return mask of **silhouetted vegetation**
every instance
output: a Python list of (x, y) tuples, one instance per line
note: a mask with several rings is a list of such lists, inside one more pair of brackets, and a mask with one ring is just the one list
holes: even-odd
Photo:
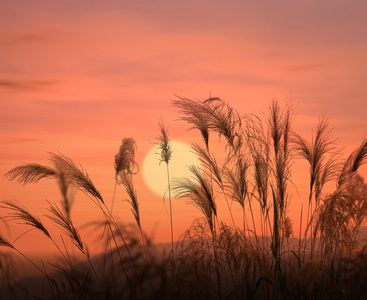
[[(22, 184), (36, 183), (47, 178), (56, 180), (62, 196), (61, 203), (47, 202), (47, 218), (62, 231), (62, 243), (58, 242), (38, 217), (34, 215), (20, 202), (13, 200), (1, 201), (9, 219), (20, 221), (37, 230), (52, 242), (60, 254), (61, 261), (53, 266), (53, 272), (40, 267), (4, 237), (0, 236), (1, 293), (11, 299), (229, 299), (366, 299), (367, 292), (367, 244), (359, 239), (359, 233), (367, 218), (367, 185), (358, 173), (358, 168), (367, 161), (367, 138), (344, 161), (325, 117), (319, 120), (311, 142), (292, 130), (293, 115), (292, 106), (281, 107), (277, 101), (272, 102), (265, 120), (253, 115), (243, 115), (219, 98), (212, 98), (202, 101), (178, 97), (172, 103), (182, 115), (182, 119), (201, 135), (202, 143), (193, 143), (192, 148), (201, 160), (201, 167), (190, 166), (192, 177), (170, 179), (169, 164), (172, 152), (166, 128), (161, 124), (159, 142), (160, 157), (156, 161), (166, 163), (170, 210), (171, 252), (161, 260), (141, 225), (138, 195), (133, 183), (133, 177), (139, 169), (135, 159), (136, 144), (134, 138), (125, 138), (115, 158), (115, 187), (120, 184), (125, 188), (136, 224), (122, 224), (113, 213), (114, 195), (110, 202), (103, 198), (84, 169), (65, 156), (50, 153), (50, 165), (27, 164), (11, 169), (5, 176)], [(86, 243), (75, 226), (70, 212), (73, 204), (74, 187), (88, 196), (101, 213), (102, 221), (90, 220), (98, 228), (105, 251), (97, 257), (91, 257)], [(305, 218), (307, 225), (296, 229), (288, 210), (290, 201), (303, 201), (291, 197), (292, 168), (294, 159), (305, 159), (309, 165), (309, 194), (306, 200), (307, 216), (302, 209), (301, 218)], [(200, 210), (204, 218), (195, 221), (174, 246), (173, 239), (173, 222), (171, 192), (176, 199), (184, 198)], [(12, 260), (15, 254), (26, 258), (47, 282), (41, 291), (28, 290), (12, 276)], [(218, 200), (225, 203), (232, 221), (227, 225), (218, 216)], [(210, 144), (220, 136), (224, 155), (215, 154)], [(327, 182), (335, 182), (335, 191), (330, 194), (323, 192)], [(236, 219), (232, 213), (235, 205), (242, 210), (242, 220)], [(70, 247), (75, 247), (81, 255), (78, 260), (71, 254)], [(69, 239), (73, 245), (67, 246), (63, 239)]]

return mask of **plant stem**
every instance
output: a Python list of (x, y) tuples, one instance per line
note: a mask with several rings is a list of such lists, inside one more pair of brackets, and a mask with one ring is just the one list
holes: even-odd
[(172, 209), (171, 192), (170, 179), (169, 166), (168, 162), (166, 162), (167, 176), (168, 189), (169, 197), (170, 215), (171, 236), (171, 245), (172, 263), (172, 278), (174, 275), (174, 250), (173, 241), (174, 237), (173, 230), (173, 220)]

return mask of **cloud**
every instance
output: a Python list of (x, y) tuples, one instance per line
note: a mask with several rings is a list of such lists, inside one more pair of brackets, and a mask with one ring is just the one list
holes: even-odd
[(26, 33), (18, 33), (20, 34), (16, 34), (10, 35), (3, 39), (3, 43), (2, 41), (3, 46), (20, 46), (24, 44), (28, 44), (31, 43), (44, 41), (45, 39), (44, 37), (38, 34)]
[(19, 80), (11, 79), (0, 79), (0, 90), (3, 89), (11, 90), (16, 91), (28, 91), (44, 89), (44, 88), (55, 85), (59, 81), (47, 80), (29, 80), (17, 79)]
[(287, 71), (294, 72), (313, 71), (318, 71), (321, 69), (326, 69), (334, 65), (334, 63), (332, 62), (322, 62), (318, 63), (311, 63), (299, 64), (295, 64), (288, 66), (285, 67), (286, 72)]
[(43, 141), (44, 140), (33, 138), (24, 138), (16, 137), (4, 136), (0, 136), (0, 144), (8, 144), (33, 143), (38, 143)]

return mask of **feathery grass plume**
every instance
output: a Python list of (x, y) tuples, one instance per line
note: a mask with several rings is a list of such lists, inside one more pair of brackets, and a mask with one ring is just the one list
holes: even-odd
[(257, 200), (259, 203), (264, 217), (267, 218), (268, 206), (268, 185), (270, 173), (269, 166), (269, 147), (268, 138), (265, 133), (261, 120), (255, 116), (246, 116), (245, 119), (246, 124), (246, 128), (245, 132), (247, 145), (248, 145), (252, 160), (253, 171), (254, 181), (254, 188), (257, 192)]
[(290, 153), (288, 145), (289, 143), (289, 137), (291, 117), (292, 112), (290, 106), (286, 107), (285, 113), (281, 112), (278, 102), (273, 100), (270, 110), (268, 121), (270, 129), (270, 134), (273, 143), (274, 157), (274, 164), (273, 169), (275, 174), (277, 203), (279, 207), (279, 217), (283, 220), (287, 205), (287, 184), (290, 179), (291, 172), (290, 169)]
[[(67, 217), (56, 205), (49, 202), (48, 201), (49, 206), (48, 211), (52, 214), (46, 216), (57, 225), (72, 241), (77, 248), (84, 253), (88, 253), (86, 248), (77, 230), (74, 226), (71, 220), (67, 218)], [(89, 253), (87, 256), (89, 257)]]
[(262, 210), (262, 212), (265, 218), (267, 217), (267, 213), (269, 208), (268, 205), (269, 205), (268, 200), (268, 185), (270, 172), (269, 171), (269, 167), (266, 158), (264, 158), (262, 154), (259, 152), (260, 153), (253, 154), (254, 166), (255, 175), (254, 173), (255, 181), (255, 187), (257, 191), (258, 197), (257, 199), (259, 203)]
[[(63, 231), (65, 235), (69, 237), (73, 243), (83, 254), (86, 258), (96, 278), (101, 286), (103, 287), (102, 282), (93, 265), (91, 261), (90, 254), (87, 246), (82, 240), (80, 235), (78, 231), (75, 227), (71, 219), (59, 209), (55, 203), (53, 205), (51, 202), (47, 201), (49, 205), (48, 211), (50, 212), (50, 215), (45, 216), (55, 223), (57, 227)], [(69, 273), (74, 273), (71, 275), (76, 276), (74, 267), (70, 262), (70, 268)], [(70, 260), (69, 256), (68, 257)]]
[[(195, 143), (194, 143), (192, 147), (199, 157), (199, 159), (209, 172), (211, 176), (211, 180), (214, 180), (218, 185), (223, 192), (223, 195), (225, 199), (231, 218), (234, 228), (236, 228), (235, 222), (233, 216), (225, 191), (225, 188), (224, 183), (222, 179), (222, 172), (216, 161), (215, 157), (209, 153), (209, 150)], [(212, 175), (214, 175), (214, 179), (213, 177)]]
[(139, 228), (141, 229), (139, 206), (139, 204), (137, 198), (137, 193), (132, 180), (132, 174), (124, 173), (120, 173), (119, 179), (119, 183), (123, 185), (129, 197), (128, 201), (131, 205), (131, 210), (133, 214)]
[(44, 178), (54, 177), (56, 174), (55, 170), (47, 166), (45, 166), (38, 164), (30, 163), (32, 164), (26, 164), (19, 166), (16, 167), (12, 169), (5, 174), (6, 177), (11, 181), (17, 178), (17, 182), (24, 185), (31, 183), (36, 183), (40, 180)]
[(210, 229), (213, 234), (214, 230), (214, 222), (213, 218), (217, 216), (216, 204), (213, 193), (213, 188), (211, 184), (209, 179), (204, 175), (198, 167), (194, 166), (190, 166), (189, 168), (192, 174), (192, 178), (184, 178), (176, 179), (173, 183), (173, 189), (176, 198), (189, 198), (192, 203), (203, 213), (208, 223)]
[(357, 171), (361, 165), (365, 164), (367, 160), (367, 136), (365, 137), (364, 137), (360, 146), (352, 152), (344, 163), (343, 167), (339, 175), (338, 182), (340, 186), (345, 180), (347, 176), (353, 172)]
[[(309, 190), (310, 188), (307, 215), (307, 223), (311, 224), (311, 235), (312, 237), (313, 225), (310, 221), (310, 219), (319, 204), (320, 196), (322, 194), (322, 190), (325, 183), (335, 178), (339, 156), (338, 155), (339, 151), (335, 145), (336, 140), (331, 138), (331, 131), (328, 127), (328, 120), (322, 117), (317, 124), (315, 136), (313, 136), (311, 142), (309, 142), (296, 133), (293, 134), (294, 151), (301, 157), (307, 160), (310, 166), (310, 177)], [(313, 239), (311, 239), (311, 257), (313, 254)], [(314, 194), (315, 206), (313, 209), (313, 202), (312, 200)], [(325, 163), (328, 155), (330, 155), (329, 160)]]
[(208, 122), (208, 128), (219, 134), (219, 136), (224, 136), (226, 139), (229, 146), (229, 151), (227, 160), (230, 160), (234, 156), (235, 156), (242, 146), (243, 141), (242, 137), (241, 124), (241, 119), (238, 112), (233, 108), (227, 104), (226, 104), (219, 98), (209, 98), (203, 102), (205, 108), (207, 112)]
[[(134, 269), (135, 274), (137, 274), (136, 266), (131, 252), (123, 234), (118, 225), (112, 217), (112, 213), (114, 202), (117, 184), (123, 184), (124, 187), (130, 199), (128, 201), (132, 207), (132, 212), (139, 228), (143, 244), (145, 244), (143, 232), (141, 227), (139, 205), (137, 198), (137, 194), (132, 181), (132, 175), (138, 174), (139, 167), (135, 160), (135, 152), (137, 148), (135, 139), (131, 138), (123, 138), (119, 151), (115, 156), (115, 184), (111, 207), (111, 215), (107, 218), (115, 228), (115, 232), (112, 231), (112, 227), (110, 226), (112, 237), (117, 248), (115, 236), (119, 236), (122, 240), (127, 252)], [(124, 265), (119, 249), (116, 250), (120, 258), (122, 265)], [(141, 284), (139, 284), (142, 294), (144, 294), (144, 292)]]
[[(226, 159), (227, 164), (237, 153), (242, 145), (242, 140), (237, 128), (241, 123), (239, 115), (233, 108), (226, 104), (220, 98), (210, 98), (202, 102), (194, 102), (194, 106), (192, 102), (188, 101), (185, 104), (189, 103), (188, 107), (198, 112), (201, 112), (206, 119), (205, 128), (207, 130), (212, 130), (218, 133), (219, 137), (224, 136), (227, 141), (226, 149), (229, 150)], [(209, 151), (208, 140), (205, 139), (206, 149), (195, 143), (193, 147), (199, 156), (199, 158), (204, 165), (208, 168), (214, 176), (213, 178), (224, 193), (224, 188), (219, 168), (214, 158)], [(225, 193), (224, 194), (225, 200), (230, 213), (233, 224), (235, 226), (233, 215)], [(182, 102), (177, 103), (175, 104), (185, 107)]]
[(186, 178), (176, 179), (173, 184), (173, 188), (176, 198), (182, 198), (186, 197), (204, 214), (212, 236), (215, 267), (214, 268), (217, 280), (218, 294), (219, 299), (222, 299), (222, 295), (220, 265), (218, 258), (216, 246), (215, 218), (217, 218), (217, 210), (213, 191), (212, 182), (197, 166), (190, 166), (189, 169), (192, 174), (192, 178)]
[(315, 228), (314, 236), (319, 231), (323, 246), (324, 255), (328, 256), (336, 254), (341, 255), (350, 254), (351, 246), (355, 244), (358, 233), (361, 226), (367, 217), (367, 185), (361, 176), (355, 173), (347, 177), (342, 185), (332, 194), (326, 197), (323, 202), (319, 207), (314, 218)]
[(34, 216), (23, 206), (17, 201), (13, 200), (14, 201), (6, 200), (1, 202), (4, 204), (0, 207), (10, 210), (9, 217), (10, 218), (14, 220), (18, 220), (22, 221), (26, 224), (39, 230), (44, 233), (47, 237), (51, 238), (49, 233), (48, 231), (44, 226), (38, 217)]
[(219, 185), (217, 186), (222, 186), (222, 177), (221, 170), (214, 156), (209, 153), (208, 150), (198, 144), (194, 143), (192, 146), (193, 150), (195, 151), (198, 156), (200, 161), (210, 173), (214, 175), (214, 181)]
[(293, 234), (293, 220), (289, 217), (285, 217), (283, 222), (282, 225), (282, 233), (283, 237), (288, 238), (292, 236)]
[(223, 186), (224, 188), (224, 192), (228, 194), (232, 199), (234, 201), (240, 204), (242, 208), (243, 216), (243, 225), (244, 233), (246, 228), (245, 203), (246, 197), (248, 197), (248, 181), (247, 176), (249, 165), (244, 156), (240, 156), (237, 160), (236, 164), (230, 168), (231, 167), (223, 166), (223, 174), (224, 182)]
[(50, 159), (52, 163), (56, 166), (64, 166), (60, 168), (65, 170), (66, 173), (69, 178), (71, 185), (74, 186), (86, 194), (91, 196), (100, 202), (105, 203), (101, 195), (94, 185), (88, 174), (81, 166), (79, 167), (69, 158), (63, 155), (59, 154), (50, 153)]
[(22, 184), (35, 183), (44, 178), (53, 177), (57, 179), (61, 176), (68, 176), (69, 183), (84, 192), (92, 196), (103, 203), (103, 199), (102, 197), (93, 184), (87, 173), (82, 169), (77, 167), (75, 163), (71, 159), (59, 154), (49, 153), (51, 162), (55, 167), (43, 166), (38, 164), (26, 164), (14, 168), (5, 174), (11, 181), (18, 177), (17, 181)]
[[(299, 135), (295, 133), (294, 134), (293, 142), (295, 147), (295, 151), (302, 157), (308, 161), (310, 165), (310, 188), (309, 201), (311, 202), (313, 192), (315, 187), (316, 181), (321, 181), (322, 177), (330, 180), (331, 176), (323, 176), (323, 172), (325, 171), (325, 166), (330, 170), (334, 170), (335, 158), (325, 165), (324, 163), (326, 155), (332, 153), (336, 150), (335, 144), (336, 140), (331, 138), (331, 130), (328, 129), (328, 122), (326, 118), (321, 118), (318, 123), (315, 135), (310, 143)], [(316, 203), (317, 203), (319, 199), (315, 199)]]
[(236, 164), (230, 168), (226, 166), (223, 167), (223, 176), (226, 182), (224, 185), (226, 191), (231, 197), (235, 201), (240, 204), (243, 209), (245, 205), (245, 200), (247, 196), (248, 192), (248, 185), (247, 176), (249, 165), (245, 157), (241, 155), (238, 159)]
[(322, 191), (325, 184), (330, 181), (337, 180), (338, 178), (338, 174), (340, 173), (340, 169), (341, 165), (339, 162), (340, 156), (340, 150), (336, 150), (336, 152), (331, 154), (329, 158), (327, 160), (323, 165), (323, 169), (320, 171), (320, 175), (316, 178), (314, 186), (314, 190), (315, 198), (318, 202), (321, 197)]
[(270, 115), (268, 120), (270, 127), (271, 137), (272, 137), (275, 156), (277, 156), (279, 152), (281, 146), (281, 142), (284, 128), (285, 127), (283, 121), (283, 115), (280, 111), (280, 109), (279, 105), (277, 101), (273, 99), (272, 104), (270, 107)]
[(137, 148), (136, 144), (135, 139), (131, 138), (124, 138), (118, 152), (115, 156), (114, 169), (115, 167), (115, 183), (112, 201), (111, 208), (111, 212), (112, 212), (114, 204), (116, 189), (118, 182), (118, 177), (124, 173), (129, 174), (137, 174), (139, 170), (139, 166), (135, 161), (135, 152)]
[(116, 177), (122, 172), (134, 174), (138, 174), (137, 173), (139, 169), (138, 165), (135, 161), (135, 152), (137, 148), (136, 144), (135, 139), (131, 138), (125, 138), (122, 140), (122, 144), (120, 147), (119, 151), (115, 156), (115, 161), (114, 165), (116, 174), (115, 175)]
[(209, 129), (207, 112), (202, 102), (176, 96), (178, 99), (172, 101), (172, 105), (179, 108), (181, 113), (185, 116), (180, 118), (193, 126), (189, 129), (198, 129), (200, 132), (207, 149), (209, 148)]
[(172, 149), (170, 141), (168, 137), (168, 130), (163, 126), (165, 125), (161, 122), (159, 123), (160, 131), (160, 135), (158, 138), (158, 149), (160, 156), (160, 163), (164, 161), (167, 165), (171, 159), (172, 155)]

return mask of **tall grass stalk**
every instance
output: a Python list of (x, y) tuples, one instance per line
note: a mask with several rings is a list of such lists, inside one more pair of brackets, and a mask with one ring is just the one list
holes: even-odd
[(173, 189), (176, 198), (186, 198), (190, 199), (191, 203), (199, 209), (204, 215), (212, 235), (213, 247), (216, 265), (216, 275), (217, 279), (218, 295), (221, 300), (222, 297), (221, 284), (218, 258), (216, 246), (216, 240), (215, 219), (217, 219), (217, 208), (214, 196), (212, 184), (205, 173), (195, 166), (190, 166), (189, 168), (193, 176), (192, 179), (188, 178), (184, 178), (176, 179), (173, 183)]
[(172, 157), (172, 149), (170, 141), (168, 137), (168, 130), (164, 126), (162, 121), (159, 125), (160, 127), (160, 135), (158, 138), (158, 149), (160, 156), (160, 163), (164, 162), (166, 165), (167, 179), (167, 183), (169, 202), (170, 225), (171, 233), (171, 245), (172, 277), (174, 274), (174, 260), (175, 262), (174, 253), (174, 238), (173, 221), (172, 206), (171, 187), (169, 167), (169, 163)]
[(196, 128), (200, 130), (203, 139), (205, 143), (205, 148), (204, 148), (197, 144), (192, 145), (200, 160), (212, 174), (213, 178), (220, 188), (223, 194), (234, 228), (236, 227), (231, 208), (229, 204), (222, 180), (221, 171), (215, 159), (213, 161), (209, 148), (209, 131), (211, 130), (220, 136), (224, 136), (229, 144), (225, 147), (228, 151), (226, 162), (230, 161), (231, 159), (237, 152), (240, 147), (240, 136), (237, 128), (240, 123), (237, 111), (228, 105), (227, 105), (219, 98), (210, 98), (202, 102), (179, 97), (179, 99), (172, 101), (173, 106), (180, 108), (180, 112), (186, 115), (180, 119), (182, 119), (193, 125), (192, 128)]
[[(310, 166), (310, 173), (309, 194), (307, 216), (307, 224), (309, 224), (311, 241), (311, 256), (312, 258), (314, 244), (312, 236), (313, 236), (313, 226), (311, 222), (311, 218), (318, 205), (323, 187), (327, 182), (335, 179), (338, 172), (338, 162), (340, 150), (336, 146), (336, 140), (331, 137), (331, 131), (328, 127), (328, 120), (322, 117), (317, 124), (315, 135), (310, 142), (303, 138), (298, 134), (294, 133), (293, 141), (296, 153), (301, 157), (307, 160)], [(315, 203), (313, 208), (313, 202)]]

